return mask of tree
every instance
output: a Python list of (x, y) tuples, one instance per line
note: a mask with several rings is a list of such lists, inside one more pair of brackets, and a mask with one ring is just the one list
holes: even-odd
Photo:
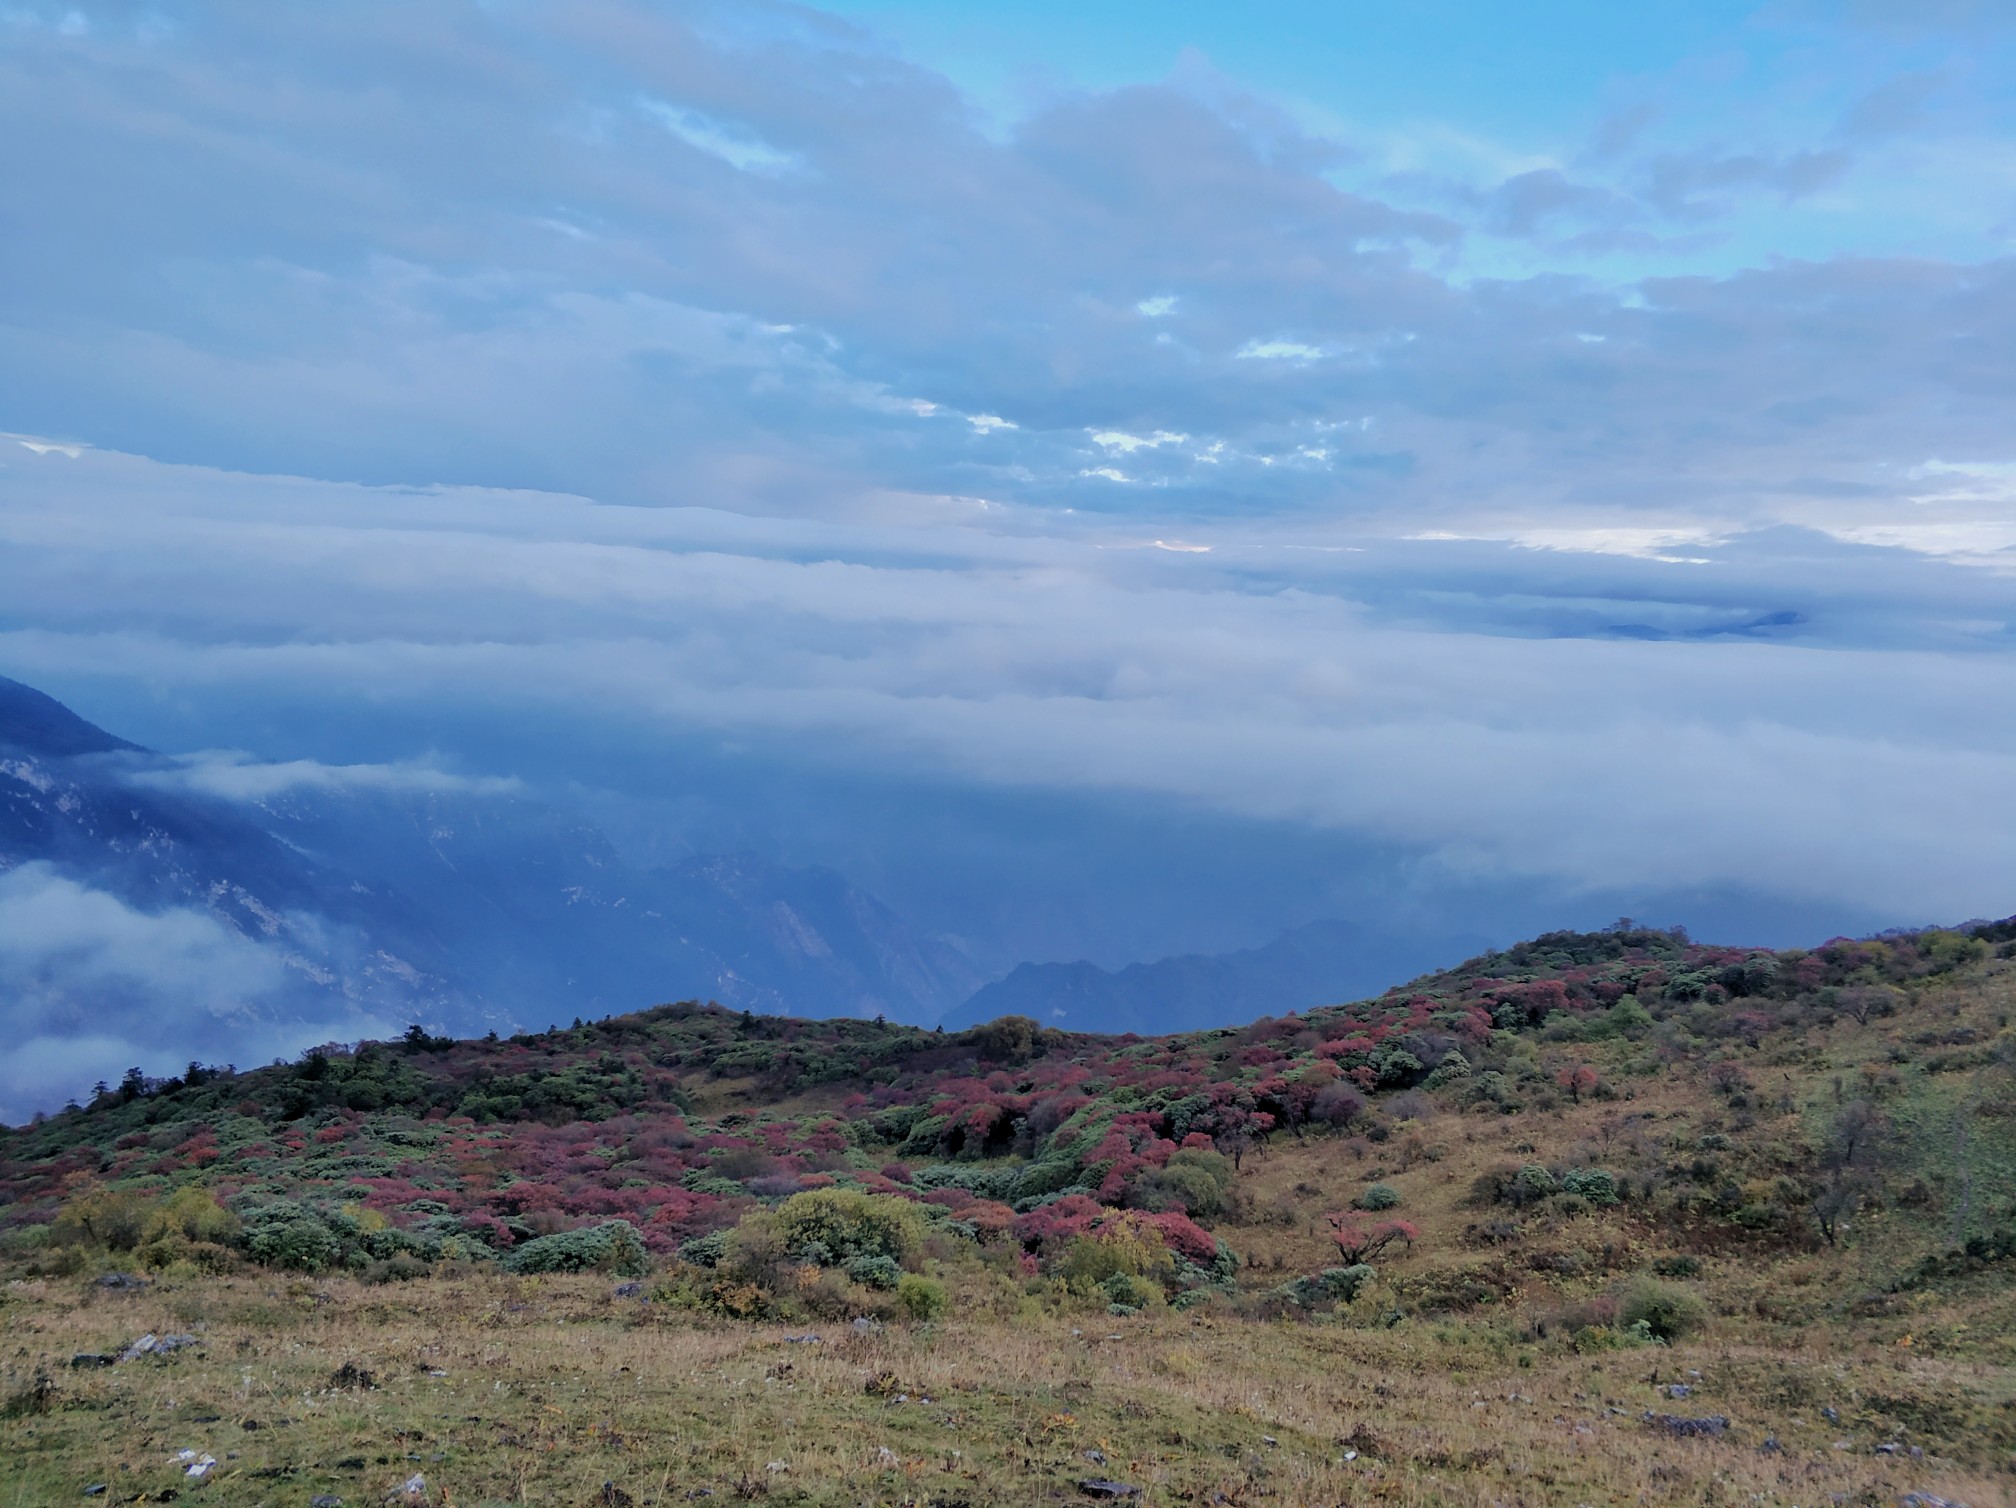
[(1835, 1245), (1840, 1232), (1876, 1181), (1885, 1126), (1880, 1110), (1869, 1101), (1857, 1099), (1846, 1104), (1834, 1117), (1817, 1155), (1821, 1179), (1809, 1203), (1822, 1236), (1830, 1246)]
[(1396, 1243), (1411, 1244), (1418, 1236), (1418, 1229), (1410, 1222), (1398, 1218), (1367, 1224), (1350, 1213), (1338, 1212), (1326, 1216), (1343, 1260), (1347, 1265), (1368, 1264)]
[(1592, 1092), (1601, 1084), (1600, 1076), (1594, 1068), (1586, 1064), (1577, 1064), (1562, 1069), (1556, 1079), (1557, 1084), (1569, 1091), (1574, 1102), (1578, 1104), (1584, 1092)]

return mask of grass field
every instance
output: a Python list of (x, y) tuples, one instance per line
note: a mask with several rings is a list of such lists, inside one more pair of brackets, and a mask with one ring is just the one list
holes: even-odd
[[(861, 1331), (846, 1324), (805, 1330), (697, 1320), (585, 1276), (520, 1279), (479, 1272), (383, 1287), (258, 1275), (166, 1281), (131, 1296), (53, 1279), (10, 1284), (4, 1311), (11, 1415), (1, 1426), (5, 1506), (71, 1502), (101, 1482), (107, 1501), (301, 1505), (322, 1494), (375, 1504), (420, 1474), (428, 1503), (662, 1504), (714, 1500), (817, 1504), (992, 1504), (1088, 1501), (1081, 1482), (1109, 1479), (1140, 1487), (1142, 1503), (1318, 1504), (1895, 1503), (1912, 1491), (1984, 1508), (2007, 1503), (2016, 1396), (2003, 1352), (2016, 1328), (2016, 1297), (1993, 1281), (1916, 1311), (1823, 1328), (1720, 1315), (1700, 1341), (1584, 1354), (1511, 1315), (1384, 1323), (1362, 1302), (1349, 1323), (1272, 1322), (1195, 1313), (1024, 1316)], [(198, 1333), (204, 1344), (167, 1358), (76, 1370), (73, 1353), (114, 1350), (147, 1331)], [(1731, 1420), (1721, 1438), (1668, 1439), (1645, 1412)], [(218, 1461), (200, 1484), (172, 1459), (186, 1449)], [(1804, 1277), (1823, 1294), (1841, 1275), (1817, 1266)], [(1903, 1340), (1943, 1329), (1946, 1345)]]

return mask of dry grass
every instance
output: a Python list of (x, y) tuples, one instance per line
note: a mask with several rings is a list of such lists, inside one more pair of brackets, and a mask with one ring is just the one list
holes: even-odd
[[(585, 1278), (516, 1281), (488, 1275), (379, 1288), (254, 1277), (193, 1280), (125, 1298), (52, 1281), (9, 1287), (4, 1368), (10, 1394), (43, 1371), (57, 1384), (48, 1409), (0, 1422), (0, 1508), (77, 1501), (87, 1484), (109, 1483), (106, 1501), (163, 1501), (164, 1488), (222, 1505), (301, 1505), (320, 1492), (371, 1505), (419, 1471), (435, 1504), (763, 1501), (810, 1504), (1011, 1504), (1080, 1501), (1079, 1480), (1109, 1476), (1142, 1486), (1145, 1503), (1322, 1504), (1893, 1503), (1912, 1490), (1989, 1508), (2012, 1501), (1973, 1421), (2006, 1402), (2007, 1370), (1878, 1345), (1815, 1356), (1723, 1323), (1703, 1343), (1596, 1354), (1519, 1343), (1506, 1322), (1409, 1321), (1390, 1330), (1162, 1313), (1122, 1320), (1057, 1316), (865, 1334), (827, 1327), (822, 1345), (787, 1343), (782, 1329), (709, 1324), (611, 1295), (608, 1283)], [(206, 1345), (171, 1360), (74, 1371), (71, 1353), (108, 1348), (147, 1330), (194, 1329)], [(1926, 1459), (1872, 1454), (1890, 1434), (1871, 1398), (1917, 1409)], [(1645, 1409), (1731, 1417), (1722, 1440), (1666, 1440), (1639, 1419)], [(168, 1458), (185, 1447), (219, 1458), (208, 1484), (191, 1485)], [(374, 1374), (374, 1389), (331, 1388), (345, 1362)], [(1676, 1404), (1657, 1389), (1687, 1379), (1694, 1396)]]

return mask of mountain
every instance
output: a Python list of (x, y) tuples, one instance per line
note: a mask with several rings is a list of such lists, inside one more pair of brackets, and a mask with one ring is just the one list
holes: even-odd
[(96, 726), (32, 687), (0, 679), (0, 1005), (17, 1049), (0, 1072), (0, 1115), (27, 1113), (135, 1062), (165, 1070), (184, 1051), (237, 1060), (294, 1052), (310, 1042), (383, 1035), (406, 1021), (457, 1032), (506, 1031), (691, 995), (757, 1011), (934, 1021), (984, 978), (953, 944), (925, 935), (831, 869), (786, 867), (749, 854), (697, 855), (667, 867), (629, 865), (601, 830), (500, 782), (392, 778), (383, 771), (229, 763), (156, 753)]
[(1379, 993), (1396, 982), (1481, 949), (1483, 938), (1367, 929), (1342, 921), (1319, 921), (1291, 930), (1267, 945), (1218, 955), (1185, 955), (1108, 971), (1088, 962), (1022, 964), (1002, 980), (986, 985), (944, 1018), (947, 1028), (965, 1027), (1006, 1015), (1020, 1015), (1069, 1029), (1154, 1034), (1229, 1025)]

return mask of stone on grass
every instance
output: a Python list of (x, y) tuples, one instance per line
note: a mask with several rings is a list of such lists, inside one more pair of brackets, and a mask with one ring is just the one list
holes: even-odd
[(1646, 1411), (1641, 1417), (1655, 1430), (1676, 1438), (1718, 1438), (1726, 1432), (1730, 1423), (1726, 1416), (1717, 1415), (1692, 1418)]

